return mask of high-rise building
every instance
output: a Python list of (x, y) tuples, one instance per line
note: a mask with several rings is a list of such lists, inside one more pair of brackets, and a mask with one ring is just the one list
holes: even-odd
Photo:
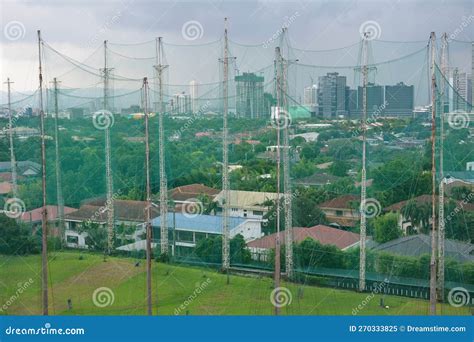
[(469, 100), (470, 91), (469, 84), (469, 75), (465, 72), (460, 72), (458, 68), (454, 68), (452, 76), (452, 86), (454, 91), (452, 101), (452, 110), (458, 110), (467, 111), (469, 106), (468, 103), (472, 103)]
[(329, 73), (325, 76), (320, 76), (318, 80), (318, 89), (317, 93), (318, 103), (318, 111), (319, 115), (328, 118), (334, 118), (340, 115), (347, 115), (346, 106), (346, 76), (341, 76), (336, 72), (333, 73)]
[(355, 89), (351, 89), (347, 85), (346, 90), (346, 110), (348, 111), (348, 115), (351, 117), (355, 117), (359, 115), (358, 108), (358, 101), (357, 90)]
[[(367, 86), (366, 96), (367, 98), (367, 117), (369, 118), (374, 115), (381, 116), (383, 115), (383, 111), (385, 106), (383, 106), (384, 100), (384, 91), (383, 86), (377, 85), (373, 83), (368, 83)], [(363, 110), (363, 87), (359, 85), (358, 90), (358, 109), (361, 114)]]
[(198, 82), (194, 80), (192, 80), (189, 84), (190, 88), (191, 108), (191, 109), (193, 113), (197, 113), (199, 111), (198, 104)]
[(191, 112), (191, 96), (183, 92), (181, 93), (173, 95), (172, 108), (173, 113), (178, 114), (186, 114)]
[(236, 87), (236, 115), (241, 117), (258, 118), (267, 116), (264, 110), (264, 76), (258, 76), (254, 73), (244, 73), (235, 77)]
[(389, 85), (385, 86), (385, 101), (384, 108), (386, 116), (412, 116), (414, 108), (414, 86), (412, 85), (410, 86), (406, 85), (402, 82), (392, 86)]
[(304, 92), (303, 105), (308, 106), (315, 106), (317, 103), (317, 85), (312, 85), (304, 88)]

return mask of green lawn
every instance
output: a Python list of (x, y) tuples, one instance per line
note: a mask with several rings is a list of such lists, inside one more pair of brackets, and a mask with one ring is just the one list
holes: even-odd
[[(140, 260), (140, 266), (134, 266), (137, 260), (124, 258), (109, 258), (105, 263), (102, 256), (84, 253), (81, 261), (79, 252), (62, 252), (51, 255), (49, 263), (50, 269), (50, 313), (60, 315), (142, 315), (146, 313), (146, 276), (144, 260)], [(181, 314), (200, 315), (271, 315), (275, 311), (270, 299), (272, 289), (272, 279), (263, 277), (247, 277), (231, 275), (230, 284), (226, 284), (226, 276), (210, 269), (162, 264), (153, 262), (153, 291), (154, 313), (165, 315)], [(41, 265), (39, 256), (16, 257), (0, 256), (0, 309), (6, 305), (0, 315), (26, 315), (41, 314), (40, 277), (40, 269)], [(291, 292), (292, 302), (281, 308), (281, 313), (291, 315), (348, 315), (370, 295), (349, 291), (286, 283), (281, 284)], [(394, 296), (385, 296), (385, 304), (390, 307), (386, 309), (379, 307), (380, 295), (374, 295), (359, 311), (358, 315), (428, 315), (428, 301)], [(102, 287), (110, 288), (114, 303), (102, 307), (95, 305), (93, 301), (93, 294), (95, 290)], [(450, 315), (469, 315), (467, 308), (455, 308), (448, 305), (439, 305), (439, 313)], [(31, 278), (33, 283), (12, 300), (21, 285)], [(72, 299), (72, 309), (68, 311), (67, 300)], [(99, 299), (107, 300), (106, 296), (98, 296), (98, 304), (104, 303)]]

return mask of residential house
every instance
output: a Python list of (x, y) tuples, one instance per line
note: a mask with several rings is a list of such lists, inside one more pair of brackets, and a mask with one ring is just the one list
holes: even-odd
[(317, 205), (324, 213), (331, 226), (342, 227), (355, 227), (358, 223), (360, 219), (360, 213), (358, 203), (360, 203), (360, 196), (356, 195), (348, 194), (330, 200)]
[[(197, 215), (193, 215), (180, 213), (167, 213), (167, 222), (169, 230), (168, 240), (171, 246), (171, 251), (172, 255), (188, 255), (192, 253), (198, 242), (203, 239), (222, 235), (222, 216), (208, 215), (201, 214)], [(247, 242), (261, 237), (261, 220), (238, 217), (229, 217), (229, 234), (231, 239), (239, 234), (243, 236), (244, 240)], [(138, 243), (122, 246), (117, 249), (127, 251), (141, 249), (144, 245), (141, 241), (145, 231), (143, 223), (134, 235)], [(160, 240), (161, 234), (161, 217), (157, 217), (152, 220), (153, 234), (153, 242), (157, 244)]]
[[(309, 228), (293, 227), (293, 241), (299, 243), (308, 238), (310, 238), (325, 245), (333, 245), (342, 250), (346, 250), (359, 245), (360, 238), (358, 234), (344, 230), (322, 225), (317, 225)], [(274, 233), (247, 243), (247, 247), (250, 251), (254, 260), (265, 261), (269, 258), (269, 251), (275, 247), (275, 241), (278, 233)], [(278, 232), (281, 245), (285, 245), (285, 232)]]
[[(20, 221), (25, 224), (31, 227), (33, 233), (41, 229), (42, 221), (42, 216), (43, 208), (41, 207), (28, 211), (24, 212), (20, 217)], [(48, 227), (50, 236), (60, 237), (61, 233), (59, 230), (59, 217), (58, 206), (54, 205), (48, 205), (46, 206), (48, 222)], [(64, 206), (64, 214), (70, 214), (78, 210), (75, 208)]]
[[(373, 248), (372, 251), (383, 252), (404, 256), (419, 257), (424, 254), (431, 255), (431, 236), (424, 234), (417, 234), (415, 235), (405, 236), (379, 245)], [(474, 262), (474, 245), (469, 243), (449, 239), (445, 239), (445, 254), (446, 258), (451, 258), (460, 262)]]
[[(238, 190), (229, 190), (229, 216), (236, 217), (262, 219), (265, 214), (269, 211), (277, 197), (277, 193), (265, 192), (242, 191)], [(218, 205), (218, 213), (222, 212), (224, 197), (223, 190), (214, 199)]]
[(340, 179), (340, 177), (325, 173), (314, 173), (313, 175), (295, 180), (294, 183), (298, 185), (301, 185), (306, 187), (313, 186), (322, 186), (331, 184)]
[[(87, 248), (86, 240), (87, 233), (81, 230), (85, 223), (93, 223), (97, 224), (105, 229), (107, 221), (107, 212), (110, 206), (102, 198), (85, 202), (77, 211), (65, 215), (66, 233), (65, 231), (67, 246), (77, 248)], [(146, 201), (119, 200), (114, 200), (114, 223), (116, 231), (133, 231), (122, 238), (126, 240), (133, 240), (137, 226), (145, 222)], [(152, 218), (157, 217), (160, 210), (152, 206), (151, 213)]]

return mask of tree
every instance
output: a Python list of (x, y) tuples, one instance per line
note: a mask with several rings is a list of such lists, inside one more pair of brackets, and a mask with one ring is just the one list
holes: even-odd
[(419, 232), (424, 233), (428, 233), (429, 231), (430, 221), (432, 208), (431, 207), (431, 203), (426, 202), (424, 203), (418, 203), (416, 200), (412, 199), (407, 202), (407, 203), (401, 210), (402, 215), (406, 218), (409, 219), (412, 224), (412, 230), (419, 227)]
[(335, 160), (331, 165), (329, 169), (330, 173), (334, 175), (335, 176), (343, 177), (347, 176), (347, 172), (348, 172), (350, 168), (350, 164), (348, 162), (341, 160)]
[(85, 242), (91, 250), (102, 252), (105, 252), (107, 247), (108, 239), (107, 231), (105, 227), (93, 222), (86, 222), (82, 224), (82, 228), (78, 230), (80, 233), (85, 232), (87, 233), (87, 237), (85, 238)]
[(393, 213), (389, 213), (382, 216), (376, 217), (374, 221), (375, 236), (374, 237), (377, 242), (382, 243), (398, 238), (402, 235), (401, 231), (398, 227), (398, 218), (397, 214)]
[(15, 255), (38, 254), (40, 250), (40, 242), (38, 237), (32, 235), (31, 231), (27, 228), (20, 225), (13, 219), (10, 218), (5, 215), (0, 215), (0, 254)]
[[(211, 263), (215, 263), (219, 264), (222, 263), (222, 236), (214, 236), (216, 237), (207, 238), (199, 241), (196, 246), (195, 253), (202, 261)], [(230, 240), (230, 263), (246, 263), (250, 262), (251, 258), (250, 250), (249, 252), (246, 248), (246, 244), (242, 235), (238, 234)]]

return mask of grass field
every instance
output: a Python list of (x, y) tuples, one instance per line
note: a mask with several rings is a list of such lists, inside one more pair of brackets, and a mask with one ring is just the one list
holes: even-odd
[[(104, 262), (102, 256), (72, 252), (62, 252), (51, 255), (49, 264), (50, 284), (49, 292), (50, 300), (50, 314), (65, 315), (146, 315), (146, 274), (144, 260), (140, 260), (140, 265), (136, 266), (137, 259), (111, 258)], [(154, 314), (167, 315), (272, 315), (274, 308), (270, 300), (272, 288), (272, 279), (264, 277), (252, 277), (231, 275), (230, 284), (226, 284), (226, 276), (210, 269), (164, 264), (153, 262), (153, 288)], [(291, 303), (281, 308), (281, 315), (352, 315), (353, 309), (366, 302), (358, 312), (359, 315), (428, 315), (428, 301), (394, 296), (385, 296), (385, 303), (389, 308), (380, 308), (379, 303), (381, 294), (367, 300), (368, 293), (363, 294), (350, 291), (285, 283), (281, 284), (291, 292)], [(40, 273), (40, 256), (14, 257), (0, 256), (0, 315), (32, 315), (41, 314)], [(455, 308), (445, 304), (439, 306), (439, 313), (449, 315), (469, 315), (467, 308)], [(100, 288), (109, 288), (108, 298)], [(68, 299), (72, 300), (72, 309), (68, 309)], [(93, 299), (95, 290), (97, 294), (95, 304)], [(29, 286), (24, 286), (24, 282), (30, 282)]]

